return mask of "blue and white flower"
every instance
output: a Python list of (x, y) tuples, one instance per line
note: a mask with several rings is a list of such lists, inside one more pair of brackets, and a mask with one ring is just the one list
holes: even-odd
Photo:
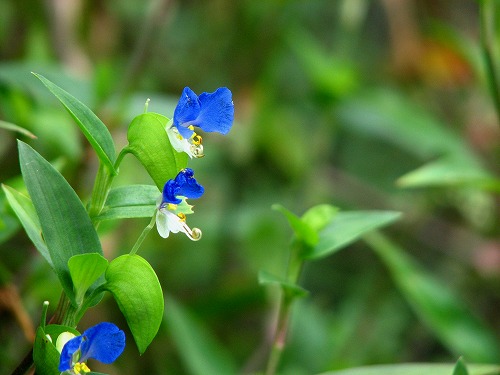
[(188, 167), (179, 172), (175, 178), (166, 182), (160, 199), (158, 203), (158, 210), (156, 218), (156, 223), (157, 229), (161, 237), (166, 238), (169, 236), (170, 232), (174, 233), (183, 232), (192, 240), (199, 240), (201, 237), (201, 231), (197, 228), (191, 229), (186, 222), (186, 214), (192, 213), (192, 207), (186, 201), (187, 198), (198, 198), (202, 196), (204, 192), (204, 187), (198, 184), (194, 176), (194, 171)]
[(115, 325), (107, 322), (102, 322), (86, 330), (79, 336), (74, 337), (70, 339), (64, 345), (61, 352), (59, 366), (59, 371), (72, 375), (91, 372), (85, 362), (90, 358), (95, 359), (105, 364), (109, 364), (115, 361), (122, 353), (125, 347), (125, 333)]
[(173, 119), (167, 125), (167, 133), (173, 147), (179, 152), (185, 152), (191, 157), (203, 157), (203, 153), (202, 138), (194, 130), (195, 126), (206, 132), (218, 132), (224, 135), (228, 133), (232, 126), (234, 118), (234, 105), (232, 99), (232, 93), (228, 88), (222, 87), (211, 93), (204, 92), (198, 96), (188, 87), (185, 87), (175, 109)]

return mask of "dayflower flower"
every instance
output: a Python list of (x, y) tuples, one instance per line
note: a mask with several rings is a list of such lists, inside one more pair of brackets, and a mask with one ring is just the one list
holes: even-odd
[(108, 364), (112, 363), (120, 356), (124, 349), (125, 345), (125, 333), (115, 325), (107, 322), (102, 322), (86, 330), (79, 336), (73, 338), (66, 342), (61, 352), (59, 367), (59, 371), (69, 374), (79, 374), (91, 372), (85, 362), (90, 358), (95, 359), (103, 363)]
[(234, 105), (232, 99), (232, 93), (228, 88), (222, 87), (211, 93), (204, 92), (198, 96), (188, 87), (185, 87), (175, 109), (173, 119), (167, 125), (166, 129), (172, 146), (179, 152), (185, 152), (191, 157), (203, 157), (202, 137), (194, 132), (194, 127), (198, 127), (204, 131), (209, 132), (218, 132), (224, 135), (228, 133), (231, 128), (234, 117)]
[(201, 239), (201, 231), (197, 228), (191, 229), (186, 223), (186, 214), (192, 213), (192, 206), (188, 205), (186, 201), (187, 198), (198, 198), (202, 196), (204, 192), (204, 187), (198, 184), (194, 176), (194, 171), (189, 168), (185, 168), (178, 173), (175, 179), (168, 180), (164, 186), (163, 192), (158, 204), (158, 210), (156, 218), (156, 223), (158, 231), (161, 237), (166, 238), (169, 236), (170, 232), (175, 233), (182, 232), (186, 234), (190, 239), (195, 241)]

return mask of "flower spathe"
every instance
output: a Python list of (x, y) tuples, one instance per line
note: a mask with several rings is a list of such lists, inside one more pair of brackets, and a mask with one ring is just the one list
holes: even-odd
[(202, 138), (194, 132), (194, 127), (198, 127), (204, 131), (209, 132), (218, 132), (224, 135), (228, 133), (232, 126), (234, 118), (234, 105), (232, 99), (232, 93), (228, 88), (222, 87), (211, 93), (204, 92), (198, 96), (189, 87), (185, 87), (175, 109), (172, 122), (167, 125), (167, 133), (173, 147), (180, 152), (185, 152), (191, 157), (199, 157), (203, 156)]
[(112, 323), (102, 322), (86, 330), (79, 336), (77, 336), (67, 341), (62, 349), (59, 364), (59, 371), (71, 374), (80, 374), (90, 372), (90, 370), (85, 363), (90, 358), (95, 359), (105, 364), (109, 364), (115, 361), (121, 354), (125, 347), (125, 333)]
[(156, 224), (158, 232), (162, 238), (167, 238), (171, 232), (174, 233), (183, 232), (192, 240), (199, 240), (201, 237), (201, 231), (196, 228), (191, 229), (186, 223), (186, 214), (192, 213), (192, 206), (188, 205), (186, 201), (187, 198), (198, 198), (202, 196), (204, 192), (204, 187), (198, 184), (194, 176), (194, 171), (188, 167), (179, 172), (175, 178), (167, 181), (164, 186), (161, 198), (158, 205), (158, 210), (156, 218)]

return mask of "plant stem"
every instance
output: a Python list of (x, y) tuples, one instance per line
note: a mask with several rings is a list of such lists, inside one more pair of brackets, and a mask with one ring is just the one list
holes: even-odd
[(89, 215), (93, 221), (98, 216), (104, 206), (113, 178), (107, 167), (100, 163), (96, 177), (93, 190), (92, 192), (90, 204), (88, 209)]
[[(278, 317), (270, 354), (267, 364), (265, 375), (273, 375), (275, 374), (285, 347), (289, 326), (292, 304), (297, 296), (287, 294), (283, 289), (282, 293), (278, 310)], [(300, 255), (304, 249), (303, 248), (304, 245), (299, 241), (295, 241), (291, 247), (287, 270), (287, 281), (293, 284), (296, 284), (301, 273), (304, 261)]]
[(494, 25), (491, 25), (491, 18), (494, 17), (495, 5), (491, 0), (483, 0), (479, 2), (480, 6), (480, 24), (481, 44), (486, 70), (487, 80), (496, 111), (498, 122), (500, 125), (500, 89), (494, 61), (493, 40)]
[(133, 247), (129, 254), (132, 255), (136, 254), (136, 253), (147, 235), (153, 227), (155, 224), (156, 217), (157, 213), (157, 209), (151, 219), (150, 223), (146, 226), (136, 242)]
[[(116, 174), (110, 173), (107, 167), (100, 163), (96, 177), (89, 207), (88, 209), (89, 215), (94, 222), (96, 228), (99, 222), (96, 218), (102, 210), (105, 204), (111, 185)], [(122, 149), (117, 158), (114, 165), (115, 170), (117, 171), (125, 155), (131, 151), (126, 147)]]
[(282, 294), (280, 302), (278, 319), (277, 323), (270, 355), (268, 361), (265, 374), (268, 375), (273, 375), (275, 374), (283, 352), (285, 347), (289, 324), (291, 308), (293, 300), (289, 298), (284, 294)]

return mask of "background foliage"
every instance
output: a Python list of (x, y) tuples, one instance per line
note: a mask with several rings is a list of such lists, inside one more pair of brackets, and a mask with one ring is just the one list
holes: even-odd
[[(155, 232), (147, 237), (141, 254), (153, 265), (167, 294), (164, 323), (151, 347), (139, 358), (127, 331), (128, 345), (124, 356), (105, 370), (113, 374), (229, 374), (262, 370), (275, 313), (276, 289), (259, 286), (257, 275), (261, 268), (278, 275), (283, 272), (291, 231), (283, 217), (270, 206), (278, 202), (299, 215), (315, 204), (326, 203), (345, 209), (402, 211), (402, 219), (384, 230), (385, 237), (374, 235), (324, 259), (307, 263), (300, 284), (311, 293), (295, 307), (288, 347), (280, 370), (282, 374), (308, 374), (369, 364), (409, 362), (454, 362), (462, 353), (469, 362), (498, 362), (500, 266), (498, 177), (500, 152), (499, 123), (489, 93), (480, 48), (479, 4), (475, 1), (365, 1), (361, 0), (263, 1), (243, 0), (187, 1), (161, 0), (23, 1), (5, 0), (0, 3), (0, 120), (28, 128), (38, 139), (0, 129), (0, 181), (18, 189), (20, 172), (15, 137), (21, 138), (54, 163), (83, 198), (89, 196), (98, 162), (70, 116), (29, 71), (39, 72), (91, 107), (109, 128), (120, 148), (126, 144), (126, 128), (133, 117), (142, 112), (146, 98), (151, 98), (149, 110), (170, 116), (183, 86), (189, 85), (195, 92), (212, 91), (221, 86), (232, 88), (237, 122), (227, 137), (212, 135), (204, 158), (196, 161), (196, 177), (206, 188), (189, 225), (203, 229), (203, 240), (194, 243), (179, 235), (163, 241)], [(20, 228), (2, 193), (0, 200), (0, 373), (11, 371), (28, 350), (44, 299), (55, 307), (59, 294), (55, 276)], [(129, 220), (100, 226), (105, 254), (112, 259), (129, 250), (148, 220)], [(104, 319), (127, 327), (110, 297), (84, 317), (83, 329)], [(115, 185), (152, 182), (132, 157), (126, 157)]]

